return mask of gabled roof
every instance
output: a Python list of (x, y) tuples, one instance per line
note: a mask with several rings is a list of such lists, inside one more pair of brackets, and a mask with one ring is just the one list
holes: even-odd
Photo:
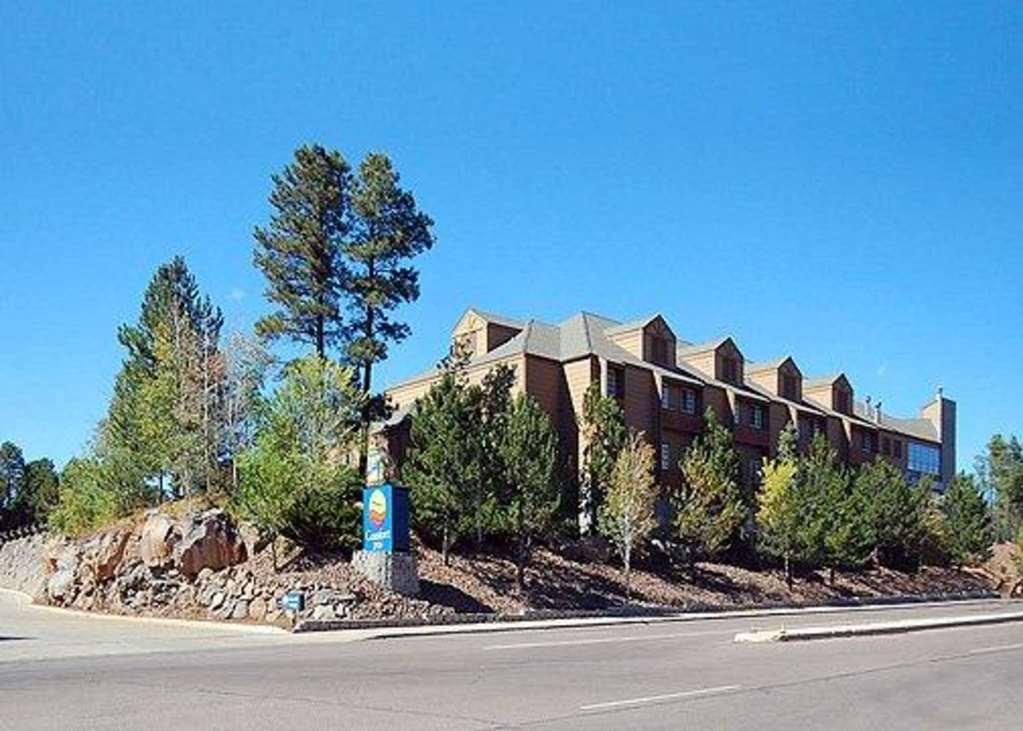
[(904, 419), (889, 416), (882, 411), (879, 421), (876, 408), (858, 400), (854, 404), (854, 412), (860, 417), (870, 422), (875, 426), (908, 436), (935, 442), (940, 442), (940, 438), (934, 425), (930, 420), (920, 418)]
[(780, 369), (786, 362), (791, 363), (794, 368), (801, 373), (801, 371), (795, 361), (791, 356), (784, 356), (768, 361), (750, 362), (746, 362), (745, 367), (745, 371), (747, 374)]
[(809, 379), (804, 379), (803, 383), (804, 389), (810, 388), (811, 389), (823, 386), (829, 386), (842, 379), (849, 383), (849, 379), (841, 371), (824, 376), (816, 377)]
[(724, 336), (719, 338), (701, 343), (696, 344), (690, 343), (684, 341), (678, 344), (676, 351), (678, 357), (683, 358), (688, 355), (705, 352), (711, 350), (715, 350), (730, 340), (734, 347), (738, 348), (731, 336)]
[(645, 327), (655, 320), (659, 318), (666, 323), (665, 318), (659, 313), (654, 313), (645, 317), (609, 327), (605, 331), (608, 335), (613, 335), (638, 329)]
[(469, 306), (463, 313), (456, 322), (455, 329), (463, 321), (468, 314), (472, 313), (478, 316), (482, 320), (499, 325), (516, 329), (521, 329), (525, 326), (525, 322), (482, 310), (474, 306)]
[(860, 416), (854, 413), (850, 414), (846, 414), (838, 411), (812, 397), (808, 397), (804, 396), (804, 400), (816, 407), (826, 415), (852, 422), (860, 426), (868, 427), (877, 430), (877, 425), (871, 421)]

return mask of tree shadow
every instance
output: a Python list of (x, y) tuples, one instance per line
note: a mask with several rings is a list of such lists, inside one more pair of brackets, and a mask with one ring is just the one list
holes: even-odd
[(493, 613), (494, 608), (480, 601), (458, 588), (448, 584), (443, 584), (420, 578), (420, 592), (419, 597), (433, 604), (449, 607), (453, 609), (458, 613)]

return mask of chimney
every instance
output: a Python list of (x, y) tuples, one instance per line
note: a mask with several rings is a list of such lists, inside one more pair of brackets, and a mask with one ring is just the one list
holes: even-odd
[(879, 400), (876, 405), (875, 410), (875, 420), (878, 425), (880, 425), (882, 421), (882, 411), (881, 413), (882, 402)]

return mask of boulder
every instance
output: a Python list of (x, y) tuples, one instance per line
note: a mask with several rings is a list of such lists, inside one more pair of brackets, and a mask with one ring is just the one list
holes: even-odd
[(240, 600), (235, 603), (234, 607), (230, 616), (231, 619), (238, 620), (246, 619), (249, 614), (249, 603), (245, 600)]
[(267, 613), (267, 604), (261, 597), (257, 597), (248, 604), (248, 618), (254, 621), (263, 621)]
[(241, 521), (238, 525), (238, 532), (245, 546), (246, 550), (247, 556), (252, 557), (256, 556), (259, 552), (269, 544), (268, 538), (260, 530), (257, 526), (249, 522)]
[(312, 614), (312, 619), (317, 620), (333, 620), (337, 618), (333, 607), (326, 605), (322, 605), (314, 607)]
[(131, 533), (123, 529), (116, 529), (101, 534), (89, 540), (84, 546), (83, 555), (96, 580), (102, 582), (113, 578), (122, 559)]
[(50, 599), (58, 603), (65, 603), (69, 602), (73, 599), (75, 591), (75, 571), (70, 568), (60, 568), (50, 577), (47, 583), (47, 594)]
[(142, 529), (140, 538), (139, 549), (142, 560), (147, 566), (154, 567), (166, 565), (172, 559), (175, 542), (175, 523), (170, 517), (162, 513), (156, 512), (149, 515)]
[(208, 568), (215, 571), (244, 561), (247, 556), (245, 545), (228, 515), (222, 510), (214, 509), (205, 512), (182, 527), (182, 537), (174, 549), (175, 563), (183, 575), (195, 578), (203, 569)]

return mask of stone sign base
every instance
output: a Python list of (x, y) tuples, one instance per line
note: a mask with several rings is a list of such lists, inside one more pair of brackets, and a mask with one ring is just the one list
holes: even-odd
[(417, 595), (420, 589), (416, 562), (414, 554), (406, 552), (369, 551), (357, 550), (353, 556), (351, 565), (356, 571), (372, 581), (391, 591), (405, 595)]

